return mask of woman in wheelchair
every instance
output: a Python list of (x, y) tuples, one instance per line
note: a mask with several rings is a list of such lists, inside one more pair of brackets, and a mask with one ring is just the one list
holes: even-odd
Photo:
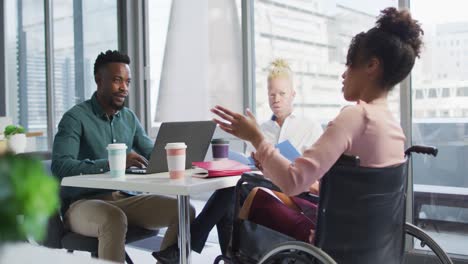
[[(251, 142), (256, 150), (255, 157), (263, 168), (264, 175), (270, 178), (284, 193), (276, 193), (260, 189), (256, 189), (250, 193), (241, 211), (241, 217), (284, 233), (299, 240), (311, 242), (313, 238), (316, 216), (314, 204), (293, 196), (305, 191), (325, 174), (342, 154), (358, 156), (362, 167), (381, 168), (405, 163), (404, 150), (405, 136), (398, 122), (392, 115), (388, 105), (387, 98), (390, 91), (409, 74), (415, 62), (415, 58), (419, 57), (423, 31), (417, 21), (413, 20), (409, 12), (405, 10), (399, 11), (394, 8), (387, 8), (381, 12), (375, 26), (366, 32), (359, 33), (351, 41), (346, 60), (346, 69), (342, 75), (343, 81), (343, 93), (346, 100), (357, 104), (344, 108), (328, 126), (317, 142), (305, 151), (303, 155), (292, 163), (280, 155), (273, 145), (267, 143), (259, 129), (253, 114), (247, 108), (246, 115), (234, 112), (221, 106), (217, 106), (210, 110), (224, 120), (213, 119), (223, 130), (241, 139)], [(310, 233), (303, 230), (311, 230)]]

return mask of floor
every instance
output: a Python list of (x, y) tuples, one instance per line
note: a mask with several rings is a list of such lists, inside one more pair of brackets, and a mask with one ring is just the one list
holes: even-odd
[[(443, 249), (449, 252), (463, 255), (467, 255), (468, 251), (466, 246), (468, 241), (468, 228), (465, 230), (456, 230), (456, 231), (445, 228), (441, 229), (430, 226), (427, 226), (423, 229), (434, 239), (441, 245)], [(160, 234), (156, 237), (141, 241), (131, 244), (126, 247), (127, 252), (133, 260), (135, 264), (139, 264), (156, 263), (154, 258), (152, 257), (151, 252), (158, 249), (165, 230), (161, 230)], [(220, 251), (217, 236), (216, 227), (211, 232), (202, 254), (197, 253), (192, 251), (192, 264), (200, 264), (213, 263), (214, 259), (220, 254)], [(191, 202), (199, 213), (204, 205), (210, 194), (206, 194), (201, 196), (192, 197)], [(421, 248), (419, 243), (415, 243), (415, 248)], [(84, 252), (80, 252), (77, 254), (85, 254)]]
[[(210, 244), (206, 245), (204, 250), (201, 255), (192, 251), (192, 264), (202, 264), (213, 263), (214, 259), (220, 254), (220, 251), (218, 245), (213, 243), (208, 243)], [(149, 251), (131, 246), (127, 246), (127, 252), (130, 256), (135, 264), (155, 263), (155, 259), (151, 255), (151, 251)]]
[[(153, 251), (158, 250), (165, 231), (163, 228), (158, 236), (133, 243), (126, 246), (126, 250), (129, 255), (135, 264), (143, 264), (156, 263), (156, 261), (151, 254)], [(210, 234), (204, 249), (201, 255), (193, 251), (191, 252), (192, 259), (192, 264), (203, 264), (212, 263), (217, 256), (221, 254), (219, 247), (216, 228), (214, 228)], [(197, 212), (201, 211), (210, 194), (205, 194), (197, 196), (191, 198), (191, 204), (195, 207)], [(86, 252), (76, 252), (73, 254), (86, 255), (90, 254)]]
[[(158, 248), (165, 230), (161, 230), (160, 234), (156, 238), (152, 238), (128, 245), (126, 249), (135, 264), (155, 263), (155, 260), (150, 253)], [(217, 231), (215, 227), (210, 234), (206, 245), (201, 255), (193, 251), (192, 252), (192, 264), (201, 264), (212, 263), (217, 256), (221, 254), (219, 247), (217, 236)], [(195, 207), (197, 212), (201, 211), (208, 197), (206, 196), (196, 196), (191, 199), (191, 204)]]
[[(202, 255), (192, 251), (192, 264), (202, 264), (213, 263), (214, 259), (220, 254), (218, 244), (209, 242), (205, 247)], [(156, 263), (156, 261), (151, 254), (152, 250), (136, 247), (131, 245), (126, 247), (127, 252), (135, 264), (147, 264), (151, 263), (152, 264)], [(89, 253), (85, 252), (75, 252), (72, 254), (78, 255), (82, 255), (89, 256)]]

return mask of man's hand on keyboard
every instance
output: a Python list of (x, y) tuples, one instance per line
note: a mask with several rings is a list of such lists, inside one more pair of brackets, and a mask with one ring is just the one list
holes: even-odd
[(132, 151), (133, 152), (131, 152), (127, 154), (126, 162), (126, 166), (127, 168), (131, 167), (146, 168), (146, 167), (148, 164), (148, 160), (144, 157)]

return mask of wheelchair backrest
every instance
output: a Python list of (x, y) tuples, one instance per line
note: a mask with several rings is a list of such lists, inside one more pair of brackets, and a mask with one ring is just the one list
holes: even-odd
[(397, 166), (384, 168), (367, 168), (356, 166), (352, 164), (344, 164), (336, 163), (321, 180), (318, 220), (315, 240), (315, 244), (327, 253), (339, 263), (402, 263), (404, 248), (405, 201), (406, 193), (406, 163)]

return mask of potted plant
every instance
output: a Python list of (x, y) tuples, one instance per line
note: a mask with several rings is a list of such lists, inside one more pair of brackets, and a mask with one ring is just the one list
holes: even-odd
[(22, 153), (25, 151), (27, 142), (25, 131), (24, 127), (23, 127), (19, 125), (18, 126), (14, 125), (10, 125), (6, 126), (4, 131), (4, 135), (7, 140), (9, 149), (15, 153)]
[(24, 241), (28, 239), (39, 241), (44, 238), (49, 217), (56, 212), (59, 205), (59, 197), (58, 193), (59, 187), (56, 179), (48, 174), (40, 161), (30, 156), (24, 155), (17, 155), (10, 153), (0, 155), (0, 244), (9, 241)]

